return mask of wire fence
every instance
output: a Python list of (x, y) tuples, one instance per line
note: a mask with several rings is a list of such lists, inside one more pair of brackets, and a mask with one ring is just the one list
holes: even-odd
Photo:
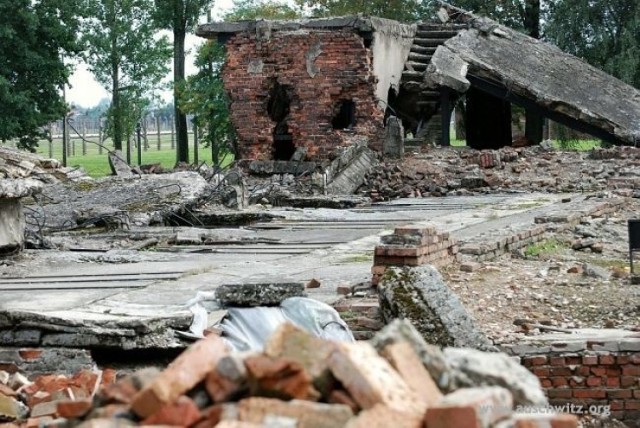
[[(62, 161), (66, 160), (66, 166), (84, 168), (89, 175), (96, 177), (107, 175), (111, 172), (108, 160), (108, 152), (115, 149), (113, 141), (104, 134), (105, 125), (103, 121), (80, 116), (68, 118), (67, 136), (65, 140), (62, 119), (47, 126), (51, 136), (51, 141), (41, 140), (37, 148), (37, 153), (47, 158), (52, 158)], [(139, 135), (135, 132), (122, 142), (122, 155), (130, 165), (159, 165), (165, 169), (173, 168), (176, 163), (176, 135), (173, 118), (148, 117), (141, 123)], [(211, 150), (200, 145), (196, 135), (192, 121), (188, 119), (189, 159), (193, 163), (212, 162)], [(4, 145), (16, 148), (16, 141), (8, 141)], [(66, 148), (63, 144), (66, 139)]]

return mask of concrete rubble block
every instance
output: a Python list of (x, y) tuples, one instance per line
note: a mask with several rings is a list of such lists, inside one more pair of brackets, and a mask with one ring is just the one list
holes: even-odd
[(354, 418), (351, 419), (345, 428), (387, 428), (391, 427), (396, 428), (423, 428), (423, 418), (418, 415), (409, 415), (401, 413), (381, 404), (378, 404), (373, 407), (362, 411)]
[(392, 366), (400, 375), (406, 383), (416, 394), (423, 403), (425, 407), (429, 407), (433, 405), (442, 398), (442, 394), (438, 387), (429, 373), (425, 368), (418, 356), (408, 343), (404, 342), (387, 345), (383, 350), (381, 354)]
[(479, 388), (466, 388), (460, 389), (443, 397), (437, 405), (428, 409), (426, 414), (425, 421), (426, 426), (430, 428), (450, 428), (454, 427), (475, 428), (490, 428), (492, 424), (510, 415), (513, 407), (513, 400), (508, 390), (498, 387), (483, 387)]
[(368, 409), (378, 404), (382, 404), (396, 411), (410, 415), (422, 415), (425, 409), (424, 403), (387, 361), (378, 355), (374, 348), (369, 343), (360, 342), (356, 343), (340, 343), (336, 350), (331, 354), (329, 362), (332, 373), (342, 384), (361, 408)]
[(19, 198), (7, 199), (0, 197), (0, 257), (14, 255), (23, 249), (24, 245), (25, 217), (22, 210), (22, 204)]
[(229, 353), (226, 343), (218, 336), (212, 335), (197, 342), (175, 359), (172, 364), (136, 395), (131, 404), (132, 411), (142, 418), (148, 417), (155, 413), (165, 404), (175, 400), (204, 379), (208, 373), (214, 369), (221, 358)]
[(394, 116), (389, 116), (386, 121), (385, 131), (383, 143), (383, 153), (385, 157), (400, 159), (404, 157), (404, 129), (401, 120)]
[(516, 405), (541, 407), (545, 407), (548, 403), (537, 377), (506, 354), (500, 353), (487, 353), (472, 349), (446, 348), (444, 354), (451, 370), (449, 374), (453, 384), (460, 387), (498, 386), (509, 390)]
[[(335, 428), (344, 427), (353, 414), (347, 405), (318, 403), (299, 400), (294, 400), (287, 402), (274, 399), (253, 397), (239, 401), (238, 405), (239, 421), (261, 424), (265, 426), (289, 426), (299, 428)], [(291, 425), (284, 425), (269, 424), (276, 421), (290, 419)]]
[(276, 306), (286, 299), (292, 297), (305, 297), (304, 284), (300, 283), (264, 283), (242, 284), (223, 284), (216, 289), (216, 297), (223, 306), (251, 307), (262, 306)]
[(244, 360), (251, 396), (273, 396), (288, 399), (305, 399), (314, 400), (319, 398), (319, 393), (313, 388), (311, 376), (305, 370), (303, 366), (292, 360), (285, 358), (272, 358), (262, 355), (250, 356)]
[(429, 265), (414, 267), (394, 267), (386, 270), (377, 287), (380, 306), (384, 319), (389, 321), (395, 318), (404, 318), (409, 320), (423, 336), (427, 342), (441, 346), (449, 346), (468, 347), (486, 350), (492, 350), (493, 346), (482, 332), (477, 328), (475, 320), (465, 309), (458, 298), (443, 281), (441, 276), (435, 268)]
[(121, 177), (132, 177), (135, 175), (132, 171), (130, 166), (126, 163), (126, 158), (120, 150), (116, 150), (108, 153), (108, 159), (111, 170), (114, 175)]
[(11, 397), (0, 393), (0, 422), (11, 422), (20, 420), (25, 419), (29, 412), (29, 409), (15, 397)]
[(426, 343), (422, 336), (408, 320), (404, 319), (395, 319), (375, 335), (371, 342), (378, 352), (382, 352), (387, 346), (398, 343), (408, 343), (416, 353), (431, 376), (437, 383), (441, 390), (448, 391), (450, 382), (449, 372), (451, 370), (444, 354), (440, 348)]
[(509, 418), (499, 422), (494, 425), (494, 428), (578, 428), (578, 419), (576, 415), (551, 413), (516, 413)]

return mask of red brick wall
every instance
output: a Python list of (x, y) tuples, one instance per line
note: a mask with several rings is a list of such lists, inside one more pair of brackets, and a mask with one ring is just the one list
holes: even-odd
[[(355, 131), (359, 134), (369, 137), (373, 147), (380, 147), (376, 137), (381, 133), (383, 112), (378, 109), (374, 94), (376, 80), (372, 73), (371, 52), (364, 46), (362, 38), (350, 31), (312, 32), (273, 32), (269, 40), (256, 40), (256, 34), (241, 33), (234, 36), (227, 44), (227, 62), (222, 76), (231, 100), (232, 121), (237, 131), (241, 158), (245, 159), (268, 160), (273, 159), (273, 131), (275, 124), (268, 115), (267, 108), (269, 93), (276, 78), (280, 85), (290, 85), (293, 89), (288, 124), (296, 147), (307, 147), (307, 159), (321, 160), (327, 159), (334, 148), (348, 143), (341, 137), (341, 131), (333, 130), (331, 122), (338, 110), (340, 100), (351, 100), (355, 102), (356, 116)], [(308, 74), (305, 54), (319, 42), (321, 52), (314, 62), (318, 72), (313, 78)], [(249, 63), (261, 59), (264, 65), (262, 71), (254, 74), (248, 72)]]
[(590, 406), (609, 406), (612, 416), (627, 423), (631, 427), (640, 427), (640, 353), (626, 352), (600, 352), (596, 353), (581, 353), (534, 355), (522, 357), (522, 364), (538, 377), (548, 396), (551, 405), (561, 406), (570, 403), (581, 406), (583, 411), (589, 413)]

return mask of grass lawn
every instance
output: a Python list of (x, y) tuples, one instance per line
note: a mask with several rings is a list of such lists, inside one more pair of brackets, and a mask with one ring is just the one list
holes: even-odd
[[(105, 176), (111, 173), (108, 163), (106, 149), (100, 150), (99, 145), (88, 143), (83, 144), (81, 139), (71, 138), (71, 149), (67, 156), (67, 167), (83, 167), (89, 175), (95, 178)], [(150, 136), (148, 149), (141, 152), (141, 161), (142, 165), (159, 163), (166, 168), (174, 168), (176, 161), (176, 150), (171, 148), (171, 136), (167, 134), (160, 137), (160, 150), (158, 150), (158, 141), (156, 135)], [(51, 157), (62, 161), (62, 140), (54, 140), (50, 148), (49, 142), (45, 140), (40, 143), (37, 153), (45, 157)], [(210, 164), (212, 156), (209, 148), (200, 146), (198, 150), (198, 162)], [(137, 147), (131, 147), (131, 165), (137, 165)], [(193, 136), (190, 134), (190, 148), (189, 159), (193, 163)], [(112, 140), (107, 140), (103, 144), (108, 150), (113, 150)], [(87, 137), (91, 141), (97, 141), (97, 138)], [(228, 157), (227, 163), (232, 162), (232, 156)], [(126, 157), (126, 148), (123, 153)]]

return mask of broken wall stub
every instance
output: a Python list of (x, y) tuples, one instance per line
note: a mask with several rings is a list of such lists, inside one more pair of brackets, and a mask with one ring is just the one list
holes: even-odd
[(24, 246), (24, 235), (26, 223), (23, 211), (21, 199), (41, 191), (42, 187), (42, 182), (32, 179), (2, 179), (0, 182), (0, 257), (13, 255), (21, 251)]
[(227, 60), (222, 77), (231, 101), (231, 118), (238, 135), (240, 158), (255, 160), (289, 160), (298, 148), (307, 148), (307, 159), (327, 160), (335, 148), (348, 145), (347, 135), (354, 133), (368, 137), (374, 147), (379, 147), (383, 113), (377, 106), (375, 91), (376, 78), (373, 72), (371, 51), (365, 47), (364, 39), (350, 28), (330, 31), (320, 30), (271, 31), (267, 37), (251, 32), (240, 32), (232, 36), (227, 43)]

